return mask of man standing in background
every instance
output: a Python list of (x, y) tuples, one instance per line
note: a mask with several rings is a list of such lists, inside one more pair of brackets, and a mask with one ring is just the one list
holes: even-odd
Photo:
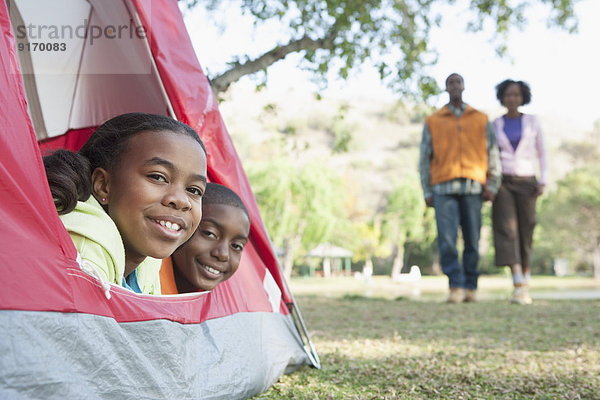
[[(452, 73), (447, 78), (445, 83), (446, 91), (449, 95), (449, 103), (426, 119), (421, 140), (419, 168), (426, 205), (435, 209), (439, 248), (442, 271), (448, 276), (450, 292), (447, 303), (475, 302), (478, 279), (479, 245), (481, 222), (481, 209), (483, 201), (493, 201), (501, 180), (501, 165), (493, 128), (485, 114), (480, 112), (463, 102), (464, 80), (458, 73)], [(462, 265), (458, 261), (457, 236), (459, 224), (461, 228), (464, 244)]]

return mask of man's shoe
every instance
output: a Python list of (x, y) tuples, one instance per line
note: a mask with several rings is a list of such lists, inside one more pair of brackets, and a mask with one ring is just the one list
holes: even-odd
[(465, 291), (464, 302), (477, 302), (476, 290), (468, 289), (466, 290)]
[(465, 295), (464, 294), (464, 290), (461, 288), (450, 288), (450, 291), (449, 296), (447, 299), (447, 303), (455, 304), (460, 303), (464, 300)]

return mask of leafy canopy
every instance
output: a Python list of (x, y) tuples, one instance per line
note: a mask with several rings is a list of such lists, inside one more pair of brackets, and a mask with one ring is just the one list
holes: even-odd
[(300, 235), (302, 247), (306, 250), (328, 240), (339, 220), (343, 218), (343, 190), (341, 180), (331, 171), (321, 165), (313, 164), (297, 166), (284, 157), (262, 162), (249, 163), (247, 169), (250, 180), (265, 223), (274, 243), (280, 247), (284, 247), (286, 240), (290, 240), (294, 235)]
[[(487, 24), (495, 34), (493, 40), (499, 54), (506, 51), (503, 41), (512, 27), (521, 28), (526, 24), (525, 11), (537, 1), (524, 0), (252, 0), (181, 0), (189, 7), (201, 6), (213, 11), (231, 8), (241, 8), (242, 12), (253, 17), (257, 27), (263, 23), (276, 21), (281, 27), (277, 47), (266, 49), (263, 55), (253, 60), (246, 55), (239, 56), (232, 61), (230, 70), (211, 78), (214, 90), (218, 93), (243, 76), (267, 70), (269, 66), (294, 52), (304, 52), (302, 67), (312, 71), (316, 80), (324, 86), (329, 72), (334, 72), (343, 79), (348, 78), (351, 71), (359, 68), (367, 61), (377, 69), (381, 80), (404, 96), (417, 95), (424, 98), (439, 91), (436, 81), (424, 72), (424, 67), (436, 63), (435, 49), (431, 49), (428, 43), (430, 28), (441, 23), (442, 17), (438, 10), (444, 5), (467, 5), (472, 12), (469, 20), (463, 22), (466, 29), (475, 32), (482, 31)], [(578, 0), (536, 0), (549, 8), (548, 24), (559, 26), (573, 33), (577, 28), (577, 22), (574, 12), (574, 3)]]
[(541, 205), (541, 224), (546, 235), (545, 239), (552, 243), (557, 256), (571, 255), (578, 259), (578, 255), (583, 256), (583, 261), (589, 261), (589, 255), (600, 248), (600, 235), (598, 227), (600, 226), (600, 181), (598, 177), (600, 173), (600, 165), (595, 165), (575, 170), (560, 180), (555, 191), (551, 192)]

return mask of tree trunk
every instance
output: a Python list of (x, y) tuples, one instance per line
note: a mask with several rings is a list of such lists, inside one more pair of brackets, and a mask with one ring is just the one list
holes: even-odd
[(283, 266), (284, 274), (285, 278), (289, 280), (291, 276), (293, 267), (294, 250), (290, 240), (286, 239), (284, 242), (284, 253), (282, 262)]
[(593, 254), (593, 258), (592, 262), (593, 266), (593, 274), (594, 278), (600, 280), (600, 244), (595, 247)]
[(249, 60), (244, 63), (238, 63), (230, 69), (222, 74), (215, 77), (210, 80), (213, 91), (216, 95), (227, 90), (230, 85), (240, 79), (241, 77), (265, 70), (271, 65), (280, 60), (285, 58), (289, 54), (305, 50), (312, 50), (332, 47), (333, 41), (331, 37), (327, 37), (315, 40), (305, 36), (300, 39), (291, 41), (285, 45), (276, 47), (259, 57), (253, 60)]
[(283, 265), (284, 275), (287, 280), (291, 278), (293, 267), (294, 256), (298, 248), (300, 248), (303, 232), (306, 225), (306, 221), (304, 220), (300, 222), (297, 233), (292, 237), (288, 237), (284, 239), (284, 248)]
[(368, 257), (365, 262), (364, 266), (363, 267), (363, 276), (366, 282), (370, 283), (372, 279), (373, 269), (373, 263), (371, 257)]
[(433, 276), (434, 275), (440, 275), (442, 274), (442, 270), (440, 262), (439, 256), (435, 256), (431, 268)]
[(394, 245), (394, 249), (395, 255), (392, 268), (391, 275), (392, 280), (397, 280), (402, 272), (403, 267), (404, 263), (404, 246)]

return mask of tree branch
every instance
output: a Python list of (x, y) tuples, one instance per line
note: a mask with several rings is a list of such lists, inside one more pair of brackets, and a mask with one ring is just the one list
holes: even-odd
[(211, 79), (212, 89), (216, 95), (227, 90), (230, 85), (239, 80), (242, 76), (253, 74), (259, 71), (264, 70), (269, 66), (280, 60), (285, 58), (289, 54), (304, 50), (327, 49), (332, 47), (333, 41), (330, 34), (326, 37), (315, 40), (307, 36), (305, 36), (300, 39), (291, 41), (286, 45), (282, 46), (278, 46), (254, 60), (250, 60), (242, 64), (238, 64), (222, 74)]

